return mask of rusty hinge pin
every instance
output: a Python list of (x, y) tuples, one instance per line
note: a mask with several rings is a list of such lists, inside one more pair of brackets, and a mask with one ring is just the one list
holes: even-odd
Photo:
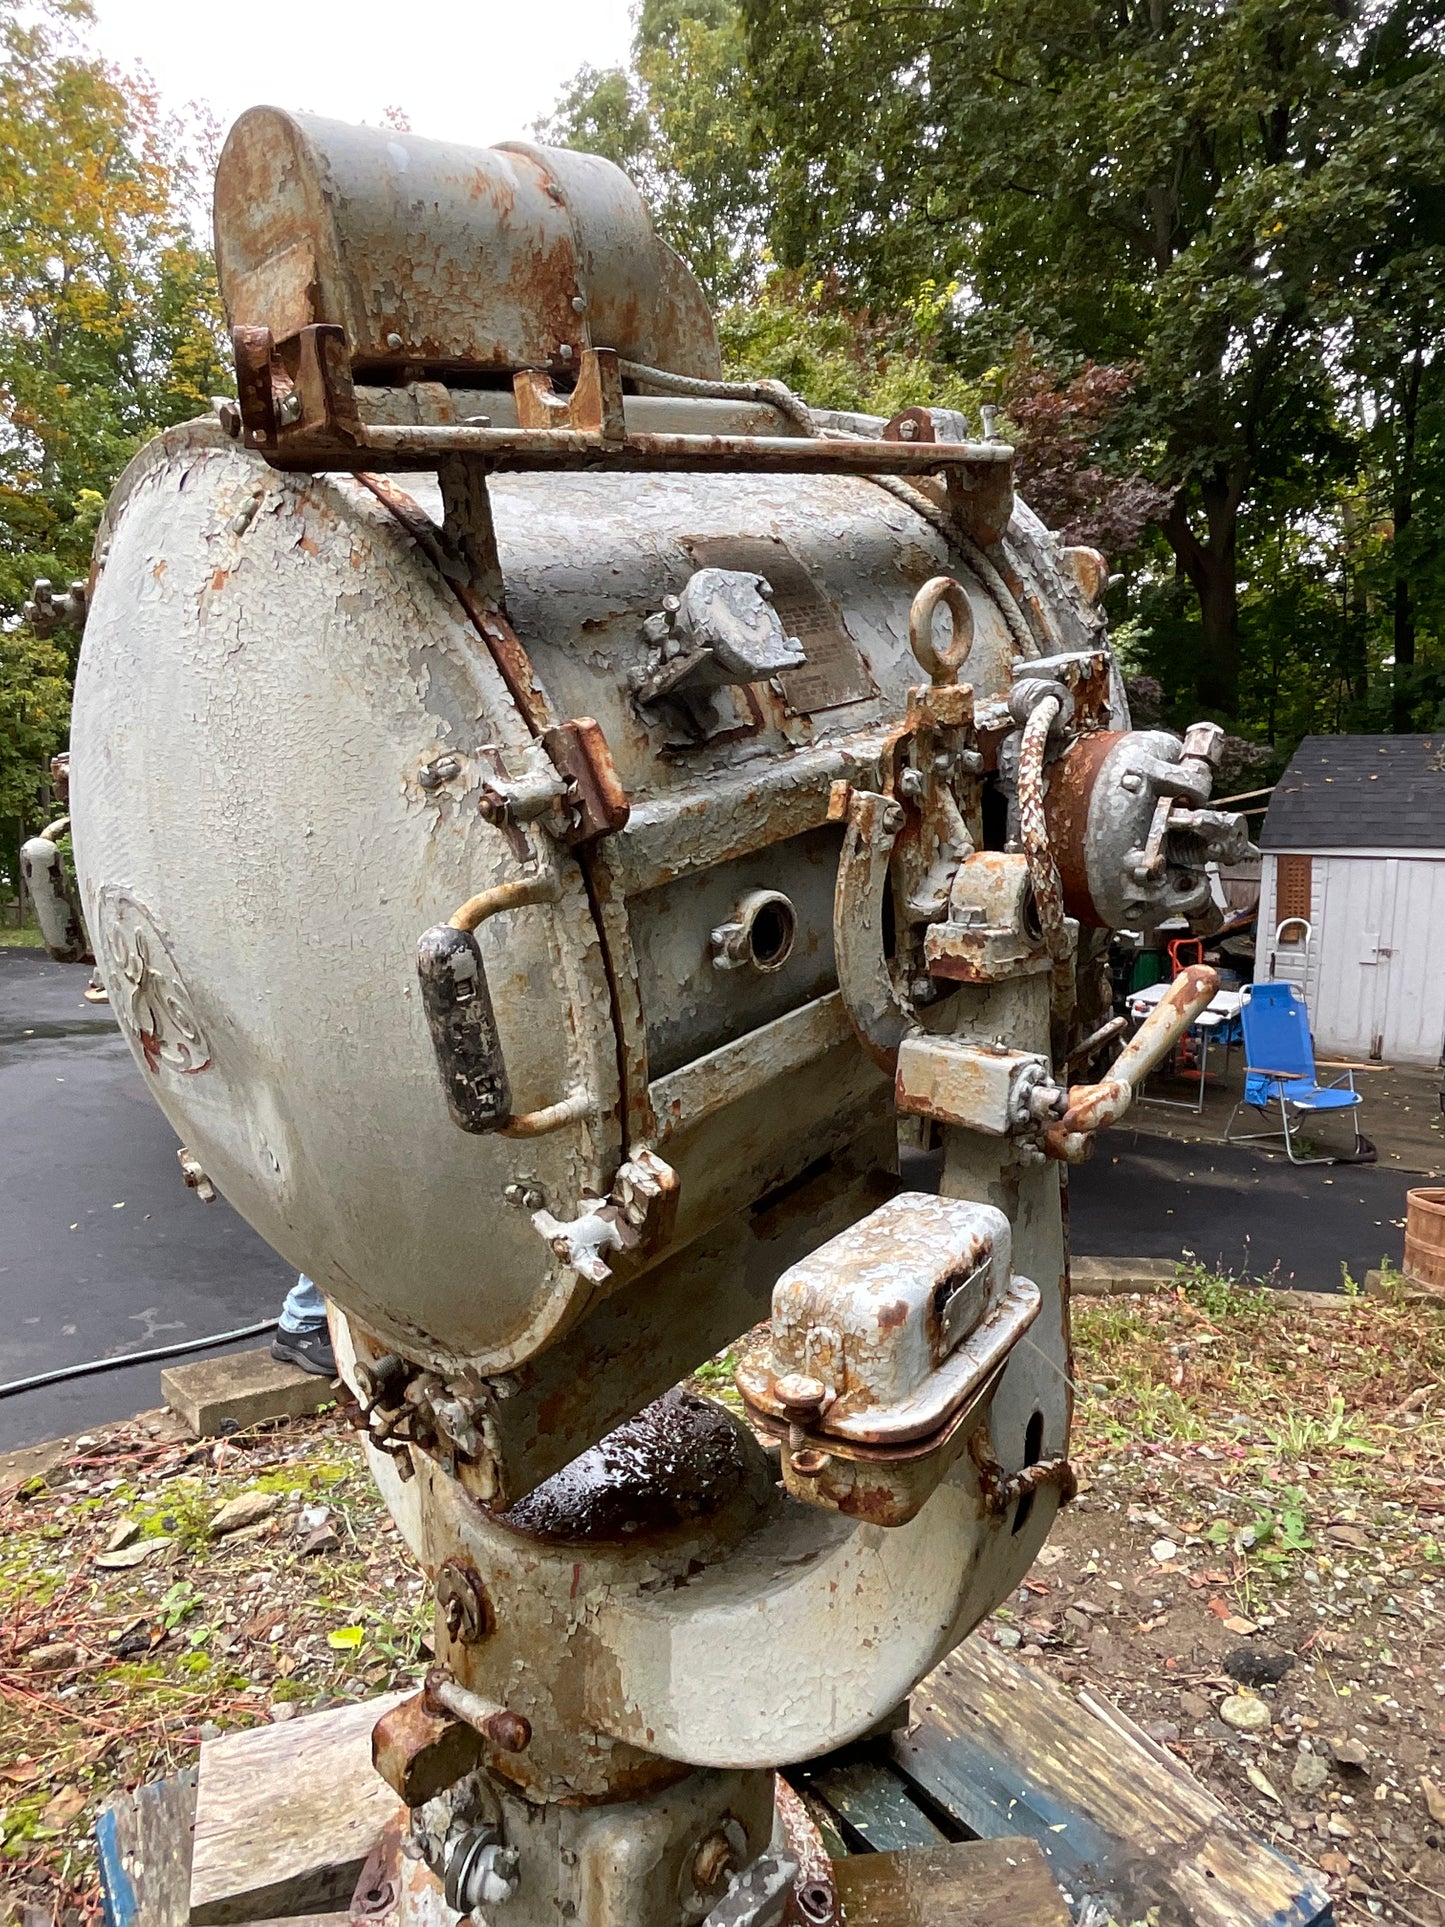
[(482, 1697), (441, 1671), (435, 1671), (428, 1676), (424, 1690), (427, 1702), (452, 1714), (481, 1734), (503, 1752), (521, 1752), (531, 1743), (532, 1731), (530, 1723), (525, 1717)]

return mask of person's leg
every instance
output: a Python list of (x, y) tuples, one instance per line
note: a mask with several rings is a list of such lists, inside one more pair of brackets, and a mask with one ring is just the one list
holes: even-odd
[(271, 1345), (271, 1354), (275, 1359), (295, 1364), (312, 1374), (335, 1376), (335, 1360), (327, 1327), (325, 1302), (318, 1288), (305, 1274), (301, 1274), (283, 1304), (276, 1336)]

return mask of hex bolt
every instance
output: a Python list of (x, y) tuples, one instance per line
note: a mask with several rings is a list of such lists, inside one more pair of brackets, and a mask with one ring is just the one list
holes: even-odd
[(399, 352), (404, 348), (404, 342), (402, 336), (398, 333), (393, 331), (388, 333), (386, 337), (386, 347), (393, 352)]
[(218, 419), (223, 432), (232, 439), (240, 438), (242, 428), (242, 418), (238, 404), (230, 399), (220, 402), (217, 411)]
[(461, 773), (462, 764), (454, 754), (446, 753), (436, 757), (419, 770), (417, 780), (420, 787), (429, 792), (437, 790), (453, 780)]
[(918, 425), (915, 419), (908, 418), (899, 423), (898, 428), (899, 439), (905, 441), (915, 441), (918, 436)]
[(544, 1209), (546, 1205), (546, 1193), (533, 1179), (524, 1179), (511, 1181), (504, 1188), (504, 1200), (515, 1207), (535, 1211)]
[(571, 344), (565, 342), (560, 344), (557, 351), (558, 358), (565, 362), (570, 361), (573, 357), (574, 351)]
[(580, 293), (572, 297), (571, 304), (572, 310), (579, 315), (585, 312), (588, 304), (585, 296)]

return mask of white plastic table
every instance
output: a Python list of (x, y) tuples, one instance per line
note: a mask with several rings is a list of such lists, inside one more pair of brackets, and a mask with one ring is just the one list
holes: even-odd
[[(1200, 1045), (1197, 1094), (1193, 1101), (1140, 1095), (1136, 1101), (1202, 1111), (1205, 1093), (1209, 1050), (1215, 1035), (1222, 1030), (1226, 1032), (1226, 1070), (1228, 1062), (1228, 1028), (1238, 1017), (1241, 999), (1239, 990), (1221, 988), (1195, 1018), (1187, 1034), (1197, 1035)], [(1128, 1000), (1129, 1014), (1136, 1024), (1141, 1023), (1155, 1008), (1170, 988), (1169, 982), (1159, 982), (1132, 994)]]

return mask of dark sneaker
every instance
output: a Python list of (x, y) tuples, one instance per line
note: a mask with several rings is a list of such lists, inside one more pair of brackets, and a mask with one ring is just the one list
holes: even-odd
[(336, 1377), (336, 1363), (328, 1330), (324, 1328), (314, 1332), (294, 1333), (278, 1330), (270, 1348), (271, 1356), (278, 1361), (291, 1363), (312, 1374), (332, 1378)]

